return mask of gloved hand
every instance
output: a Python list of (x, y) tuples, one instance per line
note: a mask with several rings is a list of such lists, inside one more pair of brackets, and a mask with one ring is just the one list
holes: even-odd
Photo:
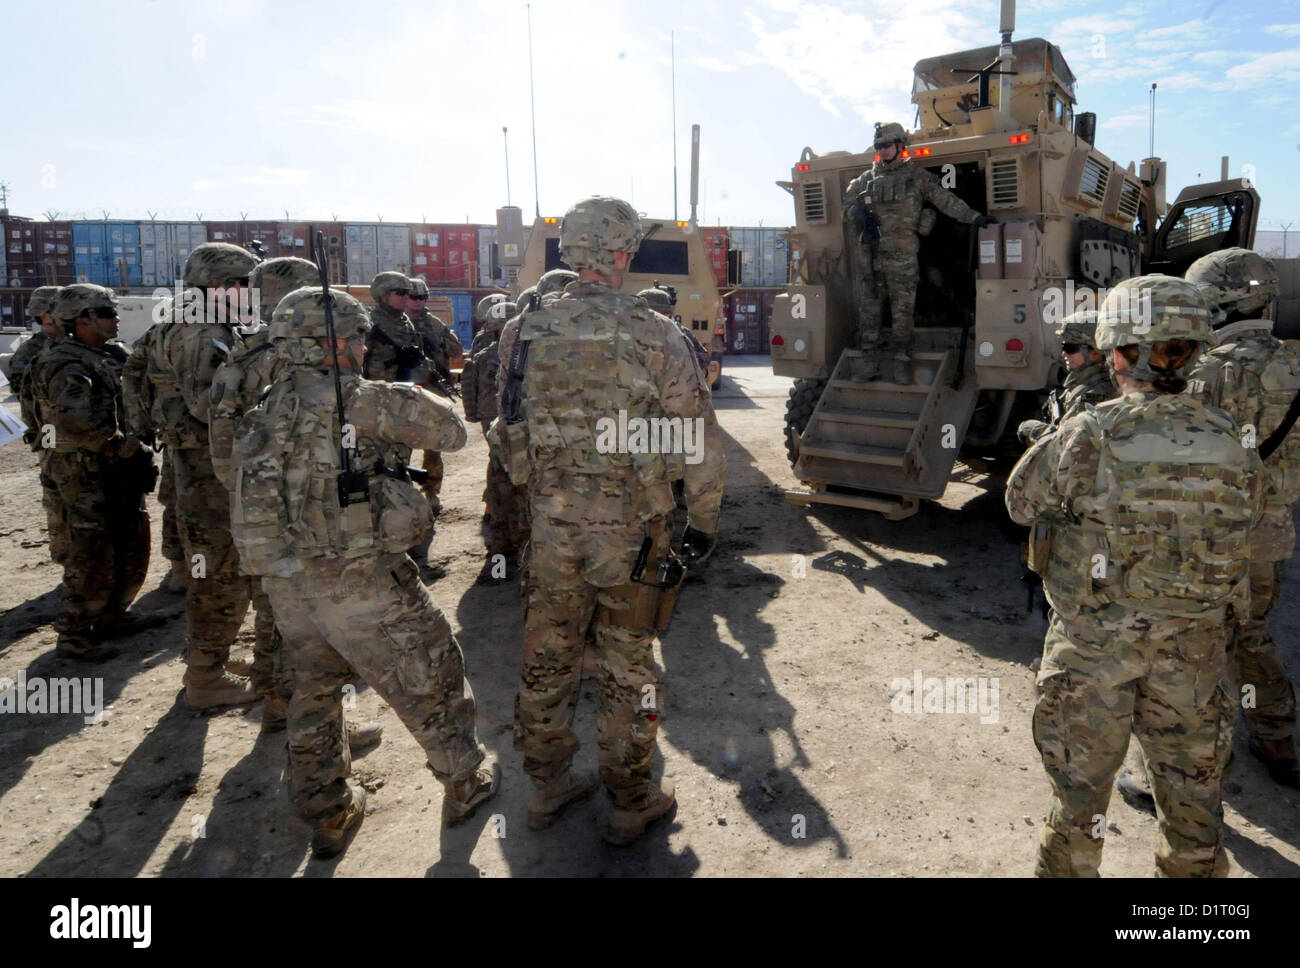
[(996, 219), (987, 215), (979, 214), (973, 222), (974, 227), (981, 228), (990, 225), (996, 224)]
[(716, 546), (717, 540), (717, 535), (703, 532), (688, 525), (682, 537), (679, 553), (688, 566), (702, 564), (711, 554)]
[(424, 356), (419, 347), (413, 344), (405, 344), (398, 347), (396, 355), (396, 361), (399, 368), (404, 369), (412, 368), (419, 364), (424, 360)]
[(141, 443), (136, 437), (125, 435), (119, 431), (106, 443), (105, 452), (112, 456), (123, 459), (129, 458), (140, 451), (142, 447)]

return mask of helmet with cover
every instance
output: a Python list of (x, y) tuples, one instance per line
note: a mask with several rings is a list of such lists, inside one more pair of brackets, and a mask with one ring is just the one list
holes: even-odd
[(559, 233), (561, 257), (573, 270), (587, 269), (606, 275), (612, 275), (619, 271), (614, 266), (613, 255), (617, 252), (636, 253), (644, 236), (637, 212), (627, 202), (611, 196), (593, 196), (579, 201), (568, 210), (561, 221)]

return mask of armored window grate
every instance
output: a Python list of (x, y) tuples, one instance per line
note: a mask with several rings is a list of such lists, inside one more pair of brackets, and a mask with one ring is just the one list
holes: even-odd
[(824, 222), (826, 218), (824, 187), (823, 183), (819, 181), (804, 183), (803, 188), (804, 214), (806, 222)]
[(1103, 202), (1105, 197), (1109, 173), (1106, 167), (1090, 155), (1085, 162), (1079, 192), (1081, 196), (1087, 197), (1099, 203)]
[(1141, 193), (1141, 187), (1136, 183), (1125, 180), (1119, 202), (1119, 212), (1129, 219), (1135, 219), (1138, 213)]
[(1015, 158), (994, 161), (991, 163), (992, 201), (993, 206), (1014, 206), (1018, 204), (1018, 189), (1017, 162)]

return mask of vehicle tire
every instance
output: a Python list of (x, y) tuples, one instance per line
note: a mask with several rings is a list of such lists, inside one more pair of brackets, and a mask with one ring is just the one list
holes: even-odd
[(826, 379), (812, 378), (802, 378), (796, 380), (790, 391), (786, 406), (784, 434), (788, 459), (793, 469), (797, 459), (793, 436), (794, 431), (802, 435), (827, 384)]

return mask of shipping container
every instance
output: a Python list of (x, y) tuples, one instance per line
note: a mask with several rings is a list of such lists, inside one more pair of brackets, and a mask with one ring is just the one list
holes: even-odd
[(443, 262), (442, 241), (442, 232), (439, 226), (426, 223), (414, 223), (409, 226), (411, 234), (410, 276), (421, 276), (428, 282), (440, 281)]
[[(302, 226), (306, 232), (309, 254), (302, 256), (320, 265), (324, 261), (328, 265), (331, 284), (346, 285), (346, 227), (344, 223), (332, 221), (327, 223), (318, 223)], [(316, 245), (316, 236), (318, 232), (324, 237), (325, 253), (318, 252)], [(283, 253), (286, 238), (285, 227), (288, 223), (281, 223), (281, 249)], [(365, 279), (362, 285), (369, 285), (371, 277)], [(297, 236), (297, 228), (293, 237), (296, 249)]]
[(36, 274), (39, 285), (67, 285), (76, 281), (72, 236), (72, 221), (34, 222), (34, 247), (36, 258)]
[(34, 287), (42, 284), (39, 268), (39, 253), (35, 223), (28, 219), (9, 217), (0, 222), (4, 235), (4, 247), (6, 251), (6, 277), (4, 281), (10, 287)]
[(750, 227), (731, 227), (729, 231), (730, 247), (740, 253), (740, 277), (736, 284), (748, 287), (783, 286), (789, 283), (788, 228)]
[(477, 229), (478, 244), (477, 253), (478, 264), (477, 285), (490, 287), (504, 282), (504, 270), (500, 267), (496, 249), (497, 230), (495, 226), (484, 226)]
[(469, 288), (479, 284), (479, 248), (478, 237), (479, 227), (473, 225), (423, 224), (415, 227), (412, 244), (412, 275), (423, 275), (432, 287), (437, 285)]
[(411, 270), (411, 233), (409, 225), (385, 223), (350, 223), (345, 226), (344, 235), (345, 262), (347, 269), (347, 282), (351, 285), (367, 285), (379, 271), (395, 271), (406, 273)]
[(30, 332), (34, 327), (28, 322), (26, 314), (26, 307), (31, 295), (31, 289), (8, 289), (0, 289), (0, 328)]
[[(452, 327), (463, 345), (467, 348), (471, 345), (473, 336), (473, 299), (471, 293), (467, 291), (431, 291), (431, 296), (444, 297), (452, 301), (454, 316), (454, 323)], [(452, 323), (453, 321), (444, 320), (444, 322)]]
[[(258, 223), (272, 228), (275, 234), (277, 256), (290, 256), (307, 259), (314, 262), (312, 256), (314, 249), (313, 226), (308, 223), (302, 222), (279, 221)], [(340, 223), (324, 223), (318, 227), (323, 229), (330, 225), (336, 225)]]
[[(279, 242), (279, 223), (272, 221), (231, 220), (233, 221), (206, 221), (202, 222), (207, 234), (205, 241), (222, 242), (246, 247), (253, 242), (260, 242), (265, 248), (266, 258), (273, 258), (281, 254)], [(295, 254), (290, 252), (282, 254)]]
[(76, 281), (121, 288), (141, 285), (140, 236), (138, 222), (104, 221), (77, 221), (72, 223), (73, 257)]
[[(182, 283), (185, 263), (194, 247), (208, 241), (209, 225), (218, 225), (222, 223), (148, 221), (138, 223), (141, 249), (141, 286), (172, 288)], [(219, 228), (212, 231), (223, 231)]]
[(736, 289), (723, 301), (727, 320), (727, 353), (770, 354), (769, 339), (769, 326), (777, 289)]
[(728, 285), (728, 269), (729, 233), (726, 227), (706, 227), (701, 227), (701, 233), (710, 266), (713, 272), (716, 283), (720, 289), (725, 289)]

